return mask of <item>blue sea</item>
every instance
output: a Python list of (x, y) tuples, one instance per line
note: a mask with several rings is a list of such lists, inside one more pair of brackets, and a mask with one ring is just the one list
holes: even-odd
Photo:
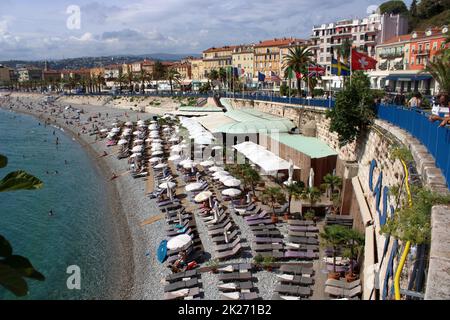
[[(24, 299), (107, 299), (111, 272), (109, 268), (113, 265), (114, 249), (110, 239), (112, 232), (110, 227), (111, 223), (104, 188), (104, 181), (88, 154), (71, 136), (54, 127), (45, 125), (32, 116), (11, 113), (0, 109), (0, 154), (6, 155), (9, 160), (8, 166), (0, 170), (0, 179), (12, 171), (23, 169), (39, 178), (45, 183), (41, 190), (0, 193), (0, 233), (10, 241), (15, 254), (27, 257), (32, 263), (47, 279), (43, 282), (28, 280), (29, 294)], [(81, 289), (69, 290), (67, 286), (68, 273), (67, 268), (74, 265), (81, 269)], [(16, 297), (0, 286), (0, 299), (17, 299)], [(51, 209), (55, 215), (48, 216)], [(60, 144), (55, 143), (57, 137)]]

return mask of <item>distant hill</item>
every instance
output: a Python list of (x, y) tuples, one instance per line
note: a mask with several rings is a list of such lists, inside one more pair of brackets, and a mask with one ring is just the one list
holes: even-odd
[[(157, 53), (152, 54), (138, 55), (120, 55), (96, 57), (85, 57), (55, 60), (49, 60), (48, 63), (49, 69), (59, 70), (64, 69), (69, 69), (90, 68), (114, 64), (129, 63), (146, 59), (150, 60), (173, 61), (177, 61), (189, 56), (199, 57), (199, 54), (179, 54)], [(43, 68), (45, 64), (44, 60), (29, 61), (21, 60), (11, 60), (9, 61), (0, 61), (0, 64), (9, 67), (14, 68), (18, 65), (34, 66), (36, 67)]]

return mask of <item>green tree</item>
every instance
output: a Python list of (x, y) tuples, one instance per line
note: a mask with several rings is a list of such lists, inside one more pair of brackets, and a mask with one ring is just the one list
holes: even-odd
[(328, 110), (327, 117), (331, 119), (330, 127), (330, 131), (338, 133), (340, 146), (342, 147), (356, 140), (367, 127), (372, 124), (375, 117), (375, 104), (373, 94), (370, 88), (370, 82), (367, 76), (362, 71), (356, 71), (342, 91), (337, 94), (336, 103), (335, 108)]
[(349, 64), (350, 56), (351, 55), (352, 43), (353, 41), (349, 39), (344, 39), (342, 42), (342, 44), (338, 46), (337, 50), (338, 58), (342, 58), (345, 64)]
[(321, 199), (322, 193), (318, 188), (314, 187), (311, 188), (307, 187), (309, 188), (304, 188), (303, 191), (300, 196), (301, 199), (307, 201), (311, 206), (311, 208), (314, 207), (317, 202)]
[(345, 245), (348, 238), (348, 230), (346, 227), (339, 225), (332, 225), (330, 226), (325, 226), (324, 231), (320, 234), (321, 242), (322, 246), (327, 247), (331, 247), (333, 256), (333, 272), (336, 273), (336, 258), (338, 249), (342, 246)]
[(430, 73), (436, 82), (439, 83), (439, 86), (441, 93), (450, 94), (450, 58), (449, 60), (450, 53), (450, 49), (445, 49), (441, 54), (436, 56), (435, 60), (428, 63), (424, 71)]
[(268, 187), (263, 191), (262, 198), (263, 202), (269, 204), (272, 209), (273, 216), (274, 214), (275, 216), (275, 208), (276, 204), (284, 204), (286, 201), (286, 197), (284, 193), (281, 188), (277, 187)]
[(303, 182), (301, 181), (299, 181), (286, 186), (286, 190), (288, 194), (288, 213), (290, 216), (291, 212), (291, 207), (292, 199), (298, 199), (300, 198), (305, 186)]
[(379, 9), (381, 14), (408, 14), (408, 9), (404, 2), (399, 0), (394, 0), (392, 1), (388, 1), (380, 5)]
[(171, 93), (172, 95), (173, 93), (173, 87), (174, 83), (176, 84), (180, 84), (181, 82), (181, 74), (176, 70), (177, 69), (171, 68), (167, 70), (166, 78), (169, 82)]
[(340, 188), (342, 185), (342, 179), (338, 176), (332, 174), (328, 174), (323, 177), (323, 182), (322, 186), (326, 189), (329, 197), (331, 201), (331, 199), (334, 193), (335, 189), (336, 188)]
[[(29, 260), (25, 257), (13, 254), (13, 250), (11, 245), (4, 236), (0, 235), (0, 286), (2, 286), (17, 296), (25, 296), (28, 292), (28, 284), (24, 278), (27, 278), (40, 281), (44, 281), (45, 277), (35, 269)], [(39, 179), (23, 171), (17, 171), (15, 172), (11, 172), (0, 181), (0, 192), (9, 192), (21, 190), (34, 190), (42, 188), (43, 184)], [(8, 162), (6, 157), (0, 154), (0, 168), (6, 167)]]
[(350, 262), (350, 272), (352, 276), (354, 273), (354, 265), (353, 261), (359, 261), (361, 255), (364, 249), (365, 238), (363, 234), (358, 231), (354, 229), (347, 229), (345, 237), (346, 243), (346, 247), (343, 254), (344, 257), (349, 258)]
[[(308, 73), (307, 72), (308, 65), (311, 63), (313, 55), (309, 48), (305, 46), (297, 46), (293, 48), (289, 48), (289, 52), (285, 57), (283, 63), (286, 70), (290, 69), (294, 72), (304, 74)], [(302, 90), (301, 79), (297, 79), (297, 88), (299, 97), (303, 96), (302, 95)]]
[(450, 0), (422, 0), (418, 3), (417, 8), (417, 12), (419, 17), (423, 19), (426, 19), (431, 18), (450, 8)]

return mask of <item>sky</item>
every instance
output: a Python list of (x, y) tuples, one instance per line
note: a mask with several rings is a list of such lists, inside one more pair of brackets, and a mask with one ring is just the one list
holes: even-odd
[[(209, 47), (236, 44), (255, 43), (260, 40), (283, 37), (309, 38), (312, 32), (312, 26), (348, 18), (361, 18), (386, 0), (204, 0), (104, 0), (0, 0), (0, 60), (23, 59), (27, 60), (72, 58), (76, 57), (124, 54), (149, 54), (153, 53), (198, 54)], [(404, 1), (409, 5), (410, 1)]]

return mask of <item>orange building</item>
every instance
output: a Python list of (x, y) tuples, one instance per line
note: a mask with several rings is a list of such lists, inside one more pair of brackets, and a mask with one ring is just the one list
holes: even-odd
[(448, 26), (444, 26), (439, 28), (430, 28), (425, 31), (416, 31), (412, 33), (410, 43), (409, 60), (409, 70), (423, 70), (429, 61), (433, 61), (438, 53), (445, 47), (446, 34), (448, 31)]

